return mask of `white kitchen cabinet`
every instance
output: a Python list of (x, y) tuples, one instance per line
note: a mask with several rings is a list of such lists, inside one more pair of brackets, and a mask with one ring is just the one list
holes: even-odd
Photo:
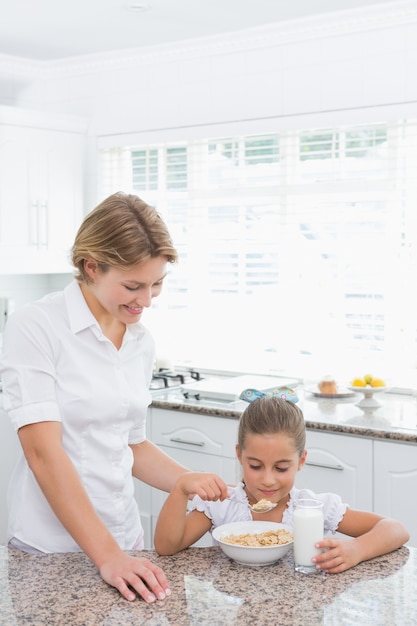
[(37, 231), (32, 228), (39, 250), (46, 252), (46, 258), (50, 259), (56, 264), (53, 271), (57, 272), (68, 266), (68, 254), (73, 243), (76, 232), (83, 218), (83, 178), (84, 164), (83, 160), (84, 144), (84, 137), (78, 133), (50, 131), (41, 131), (40, 146), (41, 150), (37, 153), (42, 157), (39, 175), (35, 176), (39, 185), (32, 196), (38, 198), (38, 204)]
[(7, 536), (7, 493), (9, 481), (11, 475), (18, 458), (21, 448), (17, 435), (6, 412), (0, 408), (0, 457), (1, 461), (0, 484), (0, 544), (5, 545)]
[[(206, 416), (152, 408), (151, 413), (151, 438), (160, 448), (177, 461), (193, 471), (214, 472), (221, 476), (226, 482), (234, 484), (240, 479), (239, 470), (240, 466), (236, 458), (235, 447), (237, 439), (238, 420)], [(152, 536), (159, 512), (167, 496), (164, 492), (152, 488), (151, 492), (152, 508)], [(194, 545), (201, 546), (207, 546), (212, 545), (211, 535), (208, 533)]]
[(297, 475), (296, 487), (309, 488), (318, 493), (323, 492), (331, 492), (339, 494), (343, 500), (352, 508), (372, 511), (373, 469), (373, 461), (372, 440), (358, 437), (308, 430), (306, 445), (308, 452), (306, 463)]
[(82, 219), (83, 194), (84, 146), (85, 139), (80, 124), (69, 124), (63, 118), (34, 119), (28, 114), (4, 113), (4, 109), (0, 108), (0, 273), (6, 274), (27, 273), (58, 273), (70, 271), (71, 267), (68, 261), (68, 254), (76, 231)]
[(374, 488), (374, 510), (380, 514), (398, 519), (405, 525), (410, 534), (409, 545), (417, 547), (417, 446), (411, 444), (374, 440), (374, 473), (375, 477)]

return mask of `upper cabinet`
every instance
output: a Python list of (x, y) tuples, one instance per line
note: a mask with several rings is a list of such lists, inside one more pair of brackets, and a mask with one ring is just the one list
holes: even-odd
[(0, 107), (0, 274), (35, 273), (59, 273), (72, 271), (68, 258), (74, 236), (83, 216), (83, 184), (85, 149), (85, 129), (82, 121), (60, 116), (47, 116), (5, 107)]

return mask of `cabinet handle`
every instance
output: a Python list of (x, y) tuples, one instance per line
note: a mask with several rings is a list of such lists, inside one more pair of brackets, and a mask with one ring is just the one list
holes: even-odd
[(31, 204), (29, 218), (30, 244), (39, 249), (48, 247), (48, 203), (36, 201)]
[(38, 244), (38, 202), (32, 202), (30, 206), (29, 217), (29, 244), (37, 248)]
[(38, 248), (47, 248), (48, 244), (48, 205), (47, 201), (39, 202), (38, 209)]
[(344, 469), (342, 465), (336, 465), (324, 464), (306, 461), (305, 465), (306, 465), (328, 469), (340, 471), (343, 471)]
[(187, 440), (183, 439), (179, 437), (172, 437), (171, 436), (170, 441), (177, 443), (192, 445), (202, 447), (205, 445), (204, 442), (195, 441)]

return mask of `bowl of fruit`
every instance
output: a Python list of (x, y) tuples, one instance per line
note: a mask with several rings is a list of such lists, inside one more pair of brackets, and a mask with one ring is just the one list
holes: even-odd
[(376, 408), (382, 405), (375, 397), (374, 399), (374, 394), (376, 393), (385, 391), (387, 387), (384, 379), (369, 374), (367, 374), (362, 377), (358, 377), (353, 379), (349, 388), (350, 389), (355, 392), (362, 393), (363, 397), (356, 405), (365, 408)]

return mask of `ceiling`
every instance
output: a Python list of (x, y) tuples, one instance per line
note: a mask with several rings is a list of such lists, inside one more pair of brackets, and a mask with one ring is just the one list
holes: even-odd
[(54, 0), (0, 0), (0, 55), (9, 55), (33, 60), (48, 61), (83, 55), (115, 51), (152, 45), (168, 44), (177, 41), (221, 34), (287, 20), (384, 3), (384, 0), (154, 0), (74, 0), (64, 3)]

